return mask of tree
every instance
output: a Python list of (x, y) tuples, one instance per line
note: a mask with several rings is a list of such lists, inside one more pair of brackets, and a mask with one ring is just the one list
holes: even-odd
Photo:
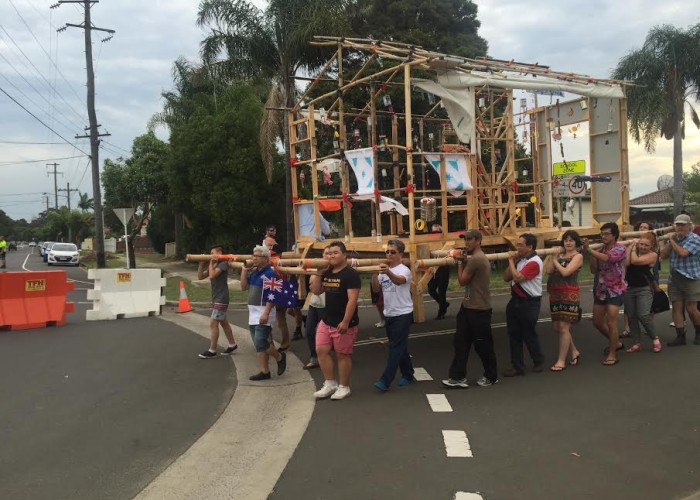
[(418, 45), (426, 49), (459, 56), (469, 57), (484, 56), (487, 50), (487, 42), (477, 34), (480, 23), (477, 19), (478, 6), (470, 0), (361, 0), (360, 14), (353, 18), (353, 30), (360, 35), (379, 40), (387, 40)]
[(674, 213), (678, 214), (683, 208), (682, 142), (685, 137), (685, 107), (688, 106), (692, 120), (700, 129), (700, 118), (690, 103), (691, 99), (700, 100), (700, 23), (683, 30), (667, 25), (654, 27), (649, 32), (641, 49), (634, 50), (620, 60), (613, 74), (613, 79), (630, 80), (636, 84), (627, 89), (629, 127), (636, 142), (644, 141), (646, 150), (651, 153), (655, 150), (656, 138), (660, 135), (668, 140), (673, 139)]
[[(201, 55), (206, 66), (216, 73), (231, 78), (241, 78), (245, 79), (267, 77), (271, 83), (266, 103), (266, 108), (259, 134), (263, 162), (268, 181), (271, 180), (277, 140), (282, 137), (285, 148), (285, 161), (289, 165), (289, 143), (286, 112), (281, 118), (278, 110), (272, 108), (292, 108), (296, 91), (294, 78), (299, 70), (313, 71), (321, 66), (328, 57), (328, 51), (308, 45), (314, 35), (329, 33), (344, 35), (350, 28), (348, 23), (350, 7), (355, 3), (347, 0), (270, 0), (264, 12), (244, 0), (203, 0), (199, 7), (197, 24), (210, 31), (202, 43)], [(288, 247), (293, 241), (292, 209), (290, 168), (285, 170), (285, 192), (286, 240)], [(227, 57), (223, 62), (217, 62), (221, 56)]]
[(82, 212), (86, 212), (94, 209), (94, 202), (93, 198), (89, 198), (89, 194), (79, 192), (79, 197), (78, 208), (82, 210)]
[(133, 251), (133, 237), (138, 234), (149, 217), (151, 211), (155, 205), (166, 200), (168, 196), (168, 179), (166, 175), (166, 167), (169, 157), (169, 148), (168, 144), (158, 139), (151, 131), (134, 139), (132, 146), (131, 155), (128, 159), (119, 158), (115, 161), (105, 160), (102, 177), (105, 205), (108, 209), (129, 207), (135, 209), (135, 223), (131, 224), (131, 230), (128, 240), (130, 261), (128, 267), (135, 268), (135, 255)]

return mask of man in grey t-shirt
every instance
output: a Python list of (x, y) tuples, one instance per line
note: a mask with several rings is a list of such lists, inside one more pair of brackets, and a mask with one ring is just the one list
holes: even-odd
[(225, 355), (228, 355), (235, 351), (238, 347), (235, 341), (230, 323), (228, 322), (226, 314), (229, 303), (228, 272), (229, 267), (227, 261), (219, 261), (219, 256), (223, 255), (223, 248), (220, 246), (213, 246), (210, 251), (212, 257), (206, 269), (205, 262), (200, 262), (198, 270), (198, 279), (202, 280), (208, 277), (210, 280), (212, 288), (212, 311), (210, 323), (210, 346), (208, 350), (198, 355), (203, 359), (210, 359), (218, 356), (217, 349), (219, 334), (219, 326), (220, 324), (229, 342), (228, 348), (221, 353)]

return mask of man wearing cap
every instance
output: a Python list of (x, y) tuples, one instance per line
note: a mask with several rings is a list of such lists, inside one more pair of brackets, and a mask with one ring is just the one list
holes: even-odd
[(533, 361), (533, 371), (538, 372), (542, 371), (544, 360), (536, 330), (539, 315), (542, 292), (542, 275), (543, 263), (535, 250), (537, 243), (536, 237), (530, 233), (524, 233), (519, 238), (515, 252), (509, 252), (508, 267), (504, 272), (503, 279), (511, 282), (511, 298), (507, 306), (506, 313), (507, 330), (509, 335), (511, 360), (512, 367), (503, 374), (507, 377), (520, 376), (525, 375), (523, 344), (526, 346)]
[(692, 232), (693, 226), (691, 218), (686, 213), (677, 216), (674, 222), (675, 232), (669, 234), (665, 244), (661, 250), (661, 259), (670, 259), (670, 280), (668, 288), (668, 294), (672, 304), (672, 311), (676, 332), (676, 339), (666, 344), (671, 347), (686, 345), (686, 334), (684, 322), (684, 309), (686, 310), (695, 330), (694, 344), (700, 345), (700, 312), (697, 307), (697, 303), (700, 299), (700, 237)]
[(453, 341), (454, 349), (454, 357), (449, 369), (449, 378), (442, 381), (443, 385), (450, 388), (469, 388), (466, 377), (468, 356), (472, 345), (480, 358), (484, 369), (483, 375), (476, 383), (483, 388), (497, 383), (497, 364), (491, 329), (492, 308), (490, 298), (490, 264), (481, 248), (482, 234), (476, 230), (469, 230), (459, 236), (465, 240), (465, 249), (458, 261), (458, 281), (464, 288), (464, 295), (461, 307), (456, 318), (456, 327)]

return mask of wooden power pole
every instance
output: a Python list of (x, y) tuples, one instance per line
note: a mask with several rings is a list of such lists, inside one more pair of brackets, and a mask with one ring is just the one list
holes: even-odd
[(59, 0), (57, 4), (52, 5), (51, 9), (67, 3), (82, 4), (84, 11), (84, 24), (74, 24), (68, 23), (58, 31), (64, 30), (68, 27), (82, 28), (84, 32), (87, 76), (87, 105), (89, 122), (88, 135), (76, 136), (76, 138), (90, 138), (93, 194), (95, 222), (95, 249), (97, 268), (106, 268), (106, 260), (104, 246), (104, 235), (103, 212), (99, 172), (99, 149), (100, 137), (108, 134), (99, 134), (95, 108), (95, 91), (92, 48), (92, 31), (101, 31), (114, 34), (114, 30), (96, 27), (91, 24), (91, 5), (98, 3), (98, 0)]

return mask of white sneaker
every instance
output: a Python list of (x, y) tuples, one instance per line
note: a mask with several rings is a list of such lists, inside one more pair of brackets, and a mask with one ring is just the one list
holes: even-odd
[(328, 397), (334, 394), (338, 390), (338, 386), (337, 382), (333, 381), (324, 381), (323, 387), (317, 391), (312, 395), (318, 399), (323, 399)]
[(375, 327), (380, 328), (386, 327), (385, 326), (385, 320), (378, 321), (380, 322), (375, 323)]
[(447, 387), (450, 388), (461, 388), (465, 389), (469, 388), (466, 378), (458, 380), (452, 379), (453, 378), (450, 378), (442, 380), (442, 384)]
[(333, 400), (341, 400), (351, 395), (351, 391), (349, 387), (340, 385), (337, 388), (334, 392), (330, 399)]
[(477, 384), (481, 387), (487, 387), (498, 383), (500, 379), (496, 379), (493, 381), (490, 380), (484, 376), (477, 380)]
[(669, 323), (669, 327), (675, 327), (675, 323), (673, 321)]

